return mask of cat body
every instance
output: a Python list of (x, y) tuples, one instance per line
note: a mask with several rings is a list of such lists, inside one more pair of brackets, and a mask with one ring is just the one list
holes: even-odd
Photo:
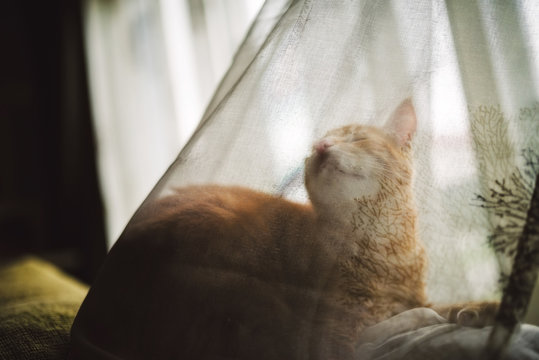
[[(170, 332), (198, 334), (196, 338), (176, 339), (166, 347), (175, 348), (180, 342), (182, 350), (194, 347), (180, 356), (198, 358), (208, 350), (207, 358), (217, 358), (228, 354), (233, 358), (258, 359), (345, 358), (353, 353), (354, 345), (362, 329), (407, 309), (422, 306), (425, 302), (423, 286), (422, 254), (404, 252), (388, 242), (379, 246), (373, 243), (375, 234), (367, 236), (348, 219), (339, 222), (316, 212), (312, 206), (294, 203), (281, 198), (239, 187), (193, 186), (176, 190), (176, 194), (159, 201), (152, 210), (159, 214), (137, 224), (132, 228), (124, 246), (139, 247), (151, 237), (153, 251), (162, 246), (161, 253), (151, 254), (145, 252), (134, 263), (145, 262), (151, 257), (159, 260), (154, 269), (145, 270), (159, 276), (168, 275), (168, 282), (153, 291), (178, 305), (177, 309), (152, 310), (152, 318), (141, 322), (163, 326), (173, 320), (174, 327)], [(162, 266), (172, 266), (175, 276), (171, 278), (169, 270), (162, 270)], [(153, 352), (160, 347), (160, 342), (149, 347)], [(182, 241), (174, 241), (178, 234), (182, 234)]]
[(84, 359), (84, 353), (99, 353), (105, 358), (143, 359), (147, 358), (216, 359), (352, 359), (358, 337), (362, 330), (405, 310), (426, 305), (424, 286), (425, 258), (423, 248), (416, 234), (416, 216), (412, 196), (412, 168), (409, 143), (415, 131), (416, 121), (411, 101), (406, 101), (397, 108), (385, 128), (352, 125), (331, 131), (314, 145), (312, 154), (305, 161), (305, 182), (311, 204), (299, 204), (274, 196), (239, 187), (193, 186), (177, 189), (175, 193), (146, 206), (114, 246), (80, 310), (72, 330), (73, 348), (70, 359)]

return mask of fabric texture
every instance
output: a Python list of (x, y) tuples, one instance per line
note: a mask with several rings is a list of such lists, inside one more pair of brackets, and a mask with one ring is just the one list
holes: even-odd
[(150, 0), (128, 1), (89, 0), (84, 2), (85, 41), (95, 134), (98, 144), (98, 162), (110, 248), (139, 205), (191, 135), (215, 89), (229, 65), (236, 50), (263, 1), (259, 0), (168, 0), (158, 1)]
[[(492, 327), (476, 328), (459, 326), (455, 324), (449, 324), (432, 310), (424, 308), (409, 310), (380, 323), (370, 328), (361, 335), (358, 353), (359, 358), (372, 360), (377, 359), (407, 359), (411, 360), (432, 359), (448, 360), (452, 359), (469, 360), (480, 359), (487, 345)], [(539, 327), (523, 325), (514, 333), (511, 345), (506, 350), (500, 358), (506, 360), (528, 360), (539, 359)]]
[[(389, 1), (267, 0), (208, 108), (196, 132), (149, 196), (126, 230), (152, 214), (152, 202), (173, 192), (176, 187), (195, 184), (241, 185), (301, 202), (307, 201), (302, 175), (304, 159), (310, 153), (313, 142), (331, 129), (350, 123), (383, 126), (392, 110), (405, 99), (410, 98), (417, 114), (417, 131), (413, 141), (415, 178), (414, 189), (418, 214), (418, 232), (428, 255), (427, 291), (430, 302), (447, 304), (478, 300), (498, 300), (509, 295), (505, 290), (512, 279), (525, 280), (527, 290), (508, 303), (509, 309), (518, 312), (518, 322), (525, 312), (520, 304), (528, 304), (539, 262), (537, 235), (522, 236), (526, 224), (538, 217), (528, 213), (539, 168), (539, 3), (531, 1), (514, 2), (498, 1)], [(478, 330), (436, 322), (437, 318), (420, 314), (419, 319), (412, 317), (404, 324), (397, 317), (380, 324), (383, 334), (361, 349), (374, 358), (433, 358), (474, 358), (484, 350), (492, 328)], [(533, 359), (537, 352), (537, 327), (522, 326), (508, 331), (501, 343), (515, 330), (513, 341), (505, 349), (516, 358), (529, 351)], [(80, 342), (92, 357), (110, 358), (106, 350), (81, 337)], [(520, 262), (527, 271), (519, 274), (514, 262), (520, 248), (531, 249)], [(174, 306), (159, 298), (161, 306)], [(406, 328), (408, 323), (416, 324), (415, 329)]]
[(414, 3), (351, 1), (267, 1), (208, 108), (195, 134), (147, 199), (147, 204), (178, 186), (211, 183), (241, 185), (302, 201), (306, 200), (302, 174), (303, 162), (314, 140), (321, 137), (327, 130), (351, 123), (383, 126), (390, 111), (405, 98), (412, 97), (418, 116), (418, 128), (414, 142), (415, 190), (419, 215), (419, 233), (429, 252), (429, 295), (433, 301), (458, 301), (500, 298), (502, 282), (509, 277), (519, 235), (522, 231), (539, 167), (539, 77), (539, 53), (537, 16), (539, 9), (536, 3), (418, 1)]
[(34, 257), (27, 257), (1, 265), (0, 272), (0, 358), (13, 360), (22, 359), (66, 359), (69, 343), (69, 332), (74, 318), (87, 291), (88, 287), (63, 273), (53, 265)]
[[(516, 311), (521, 321), (529, 301), (536, 277), (539, 252), (531, 251), (517, 268), (512, 265), (519, 248), (538, 249), (536, 236), (521, 237), (527, 219), (538, 218), (528, 212), (539, 168), (539, 4), (535, 2), (474, 1), (460, 2), (426, 1), (403, 2), (391, 1), (361, 1), (339, 2), (319, 0), (271, 1), (266, 2), (204, 116), (198, 130), (148, 198), (146, 204), (169, 193), (173, 188), (189, 184), (212, 183), (242, 185), (301, 201), (306, 201), (302, 175), (303, 161), (313, 141), (330, 129), (349, 123), (383, 126), (391, 110), (405, 98), (412, 98), (418, 117), (418, 130), (414, 140), (415, 192), (419, 216), (419, 235), (425, 244), (429, 257), (428, 296), (435, 303), (501, 299), (510, 278), (527, 283), (521, 299), (508, 300), (512, 295), (505, 292), (504, 311)], [(518, 272), (519, 268), (527, 268), (526, 273)]]

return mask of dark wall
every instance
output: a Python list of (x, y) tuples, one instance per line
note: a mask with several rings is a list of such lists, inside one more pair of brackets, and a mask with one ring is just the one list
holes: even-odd
[(81, 1), (12, 1), (0, 11), (0, 33), (2, 48), (0, 66), (0, 256), (4, 258), (26, 253), (36, 253), (51, 260), (87, 281), (92, 279), (106, 252), (102, 205), (98, 188), (95, 159), (95, 150), (88, 94), (83, 41)]

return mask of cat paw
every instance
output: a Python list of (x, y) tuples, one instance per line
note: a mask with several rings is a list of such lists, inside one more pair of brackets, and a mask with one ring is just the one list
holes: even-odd
[(478, 311), (471, 309), (470, 309), (464, 308), (466, 309), (461, 309), (457, 314), (456, 319), (456, 323), (463, 326), (480, 327), (481, 325), (481, 320)]
[(492, 325), (496, 322), (495, 321), (499, 305), (499, 302), (490, 302), (472, 302), (439, 307), (435, 307), (435, 310), (443, 317), (447, 319), (450, 323), (454, 323), (462, 326), (477, 327), (482, 327)]
[(484, 303), (470, 306), (466, 306), (459, 310), (456, 316), (456, 323), (463, 326), (476, 327), (482, 327), (492, 325), (494, 324), (499, 304), (497, 303)]

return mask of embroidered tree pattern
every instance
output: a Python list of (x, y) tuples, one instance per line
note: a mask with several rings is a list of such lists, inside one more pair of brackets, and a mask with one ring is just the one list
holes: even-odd
[(537, 130), (537, 125), (539, 122), (539, 102), (536, 102), (533, 106), (520, 109), (517, 123), (524, 129), (522, 133), (527, 137), (523, 140), (527, 143), (536, 143), (539, 135)]
[(497, 324), (492, 331), (489, 342), (490, 355), (499, 354), (508, 343), (516, 324), (524, 317), (537, 277), (539, 266), (539, 155), (537, 122), (539, 118), (539, 103), (532, 107), (521, 109), (518, 117), (514, 122), (515, 126), (526, 130), (518, 132), (522, 134), (519, 144), (526, 144), (519, 157), (512, 162), (523, 164), (509, 169), (515, 146), (511, 144), (508, 124), (503, 113), (496, 107), (481, 107), (472, 113), (474, 138), (480, 170), (486, 179), (483, 183), (483, 194), (476, 194), (475, 204), (489, 211), (492, 228), (487, 240), (501, 261), (505, 261), (511, 264), (508, 272), (503, 266), (500, 281), (503, 285), (503, 297), (497, 316)]
[(537, 278), (537, 271), (539, 267), (539, 187), (537, 186), (539, 181), (539, 175), (536, 175), (535, 187), (530, 206), (528, 211), (524, 228), (517, 244), (514, 266), (507, 285), (504, 291), (504, 296), (498, 317), (498, 319), (504, 326), (514, 326), (516, 322), (524, 317), (531, 294)]
[(492, 234), (488, 236), (488, 242), (495, 252), (512, 258), (515, 256), (518, 239), (523, 229), (535, 184), (535, 178), (539, 172), (539, 153), (531, 149), (526, 149), (521, 152), (524, 159), (525, 167), (522, 171), (517, 167), (507, 178), (499, 180), (495, 180), (488, 189), (488, 193), (484, 195), (476, 195), (476, 200), (480, 207), (490, 210), (492, 214), (500, 220), (493, 230)]
[(496, 319), (496, 324), (491, 332), (488, 345), (487, 358), (498, 358), (505, 348), (509, 343), (511, 336), (519, 321), (521, 321), (526, 313), (534, 286), (537, 280), (539, 268), (539, 174), (535, 179), (535, 185), (524, 228), (519, 238), (516, 251), (513, 268), (504, 290), (503, 296)]
[[(519, 139), (518, 143), (528, 146), (518, 154), (516, 145), (512, 136), (508, 121), (505, 115), (498, 106), (481, 106), (474, 110), (470, 110), (471, 128), (478, 167), (481, 177), (481, 193), (476, 195), (474, 204), (487, 210), (490, 227), (490, 234), (487, 239), (489, 244), (498, 256), (501, 270), (500, 279), (501, 284), (505, 284), (511, 271), (518, 241), (524, 227), (535, 183), (535, 178), (539, 170), (539, 152), (534, 149), (533, 142), (537, 140), (532, 138)], [(512, 120), (513, 128), (524, 126), (528, 131), (518, 131), (525, 134), (537, 127), (534, 122), (539, 116), (539, 107), (536, 103), (534, 107), (521, 109), (518, 117)]]
[(504, 113), (501, 111), (499, 106), (480, 106), (473, 110), (469, 108), (470, 116), (470, 128), (473, 138), (473, 143), (479, 171), (482, 177), (488, 179), (496, 179), (505, 176), (510, 170), (515, 159), (515, 146), (511, 140), (508, 122)]

